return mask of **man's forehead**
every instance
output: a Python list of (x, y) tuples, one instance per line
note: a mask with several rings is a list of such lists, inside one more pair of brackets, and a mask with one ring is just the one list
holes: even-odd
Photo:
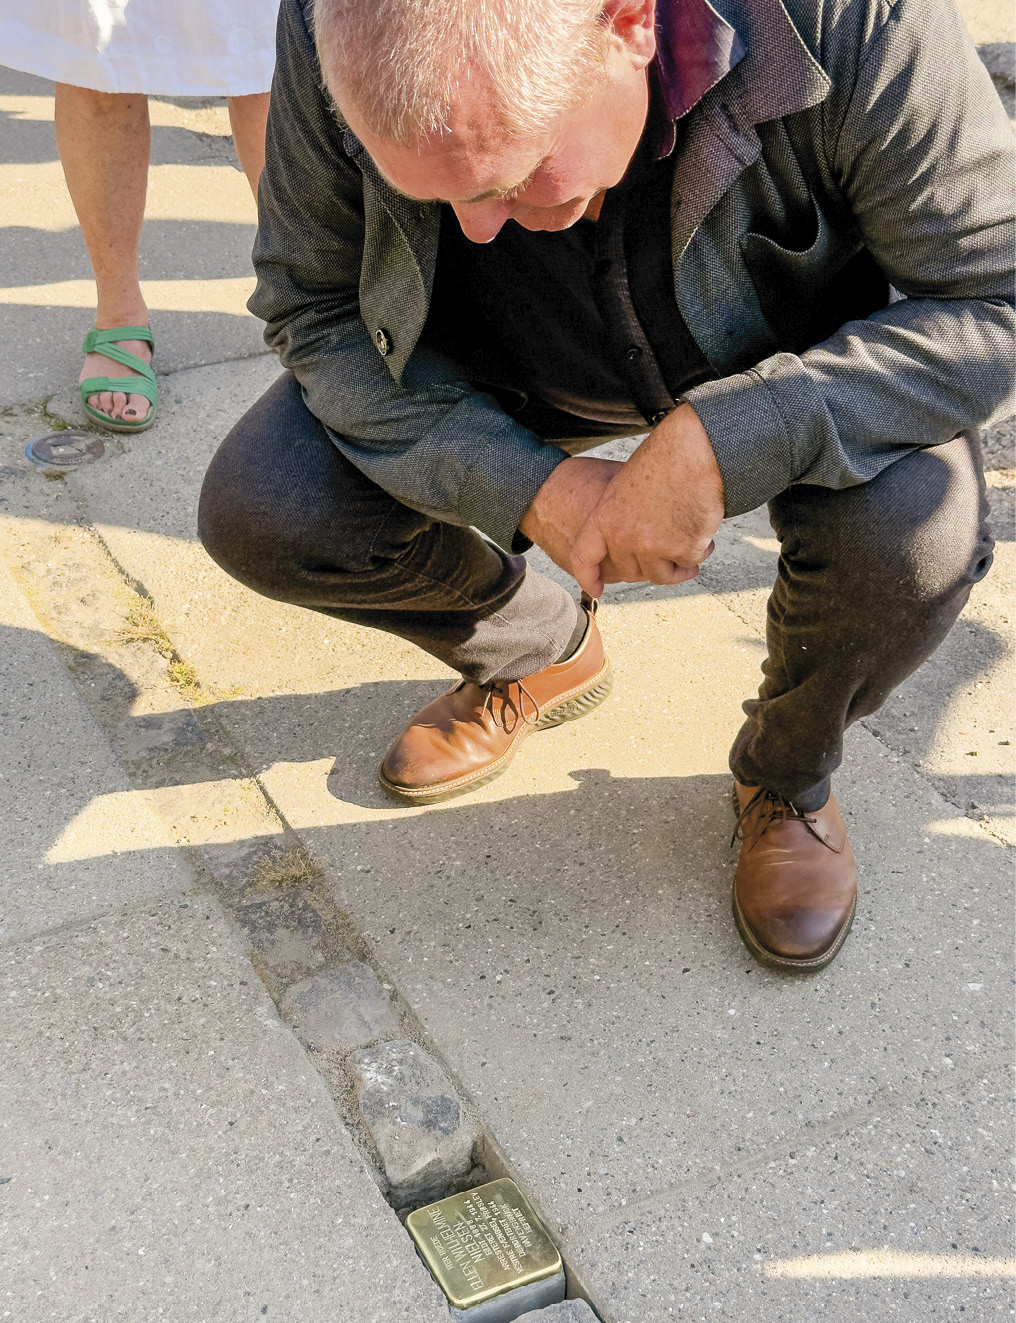
[(402, 193), (421, 200), (465, 202), (478, 201), (510, 192), (526, 181), (548, 154), (548, 133), (522, 134), (508, 126), (498, 108), (484, 75), (463, 77), (450, 103), (443, 132), (426, 135), (413, 145), (398, 145), (375, 138), (357, 114), (355, 106), (350, 106), (347, 119), (383, 175)]
[(381, 172), (395, 188), (412, 198), (466, 203), (479, 201), (509, 193), (528, 180), (546, 157), (545, 141), (524, 139), (505, 133), (461, 134), (452, 129), (441, 135), (433, 135), (412, 146), (401, 146), (370, 140), (363, 142)]

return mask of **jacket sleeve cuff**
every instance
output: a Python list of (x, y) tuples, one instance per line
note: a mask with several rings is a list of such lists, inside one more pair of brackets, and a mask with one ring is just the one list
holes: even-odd
[(473, 526), (503, 548), (515, 552), (526, 550), (531, 544), (518, 531), (520, 522), (539, 490), (555, 468), (569, 456), (554, 444), (537, 442), (522, 446), (514, 436), (517, 444), (507, 453), (498, 445), (489, 445), (485, 450), (482, 462), (471, 465), (458, 505), (460, 515)]
[[(747, 512), (765, 503), (787, 488), (794, 479), (796, 470), (793, 437), (774, 395), (765, 381), (756, 372), (749, 371), (703, 383), (681, 396), (695, 411), (711, 443), (723, 481), (725, 514), (729, 517)], [(802, 418), (802, 432), (807, 433), (807, 422)]]

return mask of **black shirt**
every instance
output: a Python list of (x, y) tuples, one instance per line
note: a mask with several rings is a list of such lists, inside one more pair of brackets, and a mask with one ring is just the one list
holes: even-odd
[(509, 220), (490, 244), (475, 244), (465, 237), (450, 206), (443, 207), (435, 286), (431, 309), (431, 330), (477, 383), (493, 389), (511, 410), (511, 400), (534, 399), (568, 415), (622, 429), (642, 430), (668, 410), (683, 390), (714, 375), (691, 336), (676, 305), (672, 272), (670, 209), (673, 157), (656, 160), (662, 111), (655, 85), (646, 129), (623, 181), (606, 193), (598, 222), (582, 220), (562, 231), (532, 232)]

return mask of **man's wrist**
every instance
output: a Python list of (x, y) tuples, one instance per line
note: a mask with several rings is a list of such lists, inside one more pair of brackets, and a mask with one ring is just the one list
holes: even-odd
[(553, 469), (537, 492), (519, 523), (519, 532), (538, 544), (540, 534), (550, 529), (558, 529), (564, 521), (571, 524), (576, 507), (582, 507), (584, 520), (587, 507), (594, 505), (610, 479), (623, 467), (623, 463), (591, 457), (568, 457)]
[(544, 479), (519, 521), (518, 529), (520, 534), (531, 542), (538, 543), (542, 524), (542, 512), (552, 498), (552, 494), (560, 484), (562, 469), (572, 462), (570, 457), (565, 457)]

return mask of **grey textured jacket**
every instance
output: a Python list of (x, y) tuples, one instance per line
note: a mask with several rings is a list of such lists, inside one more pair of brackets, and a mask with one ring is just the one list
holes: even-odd
[[(723, 478), (727, 514), (743, 513), (797, 482), (842, 487), (867, 481), (911, 447), (939, 444), (1005, 410), (1014, 378), (1013, 137), (1004, 111), (951, 0), (769, 0), (718, 0), (748, 54), (691, 110), (675, 164), (671, 222), (675, 297), (692, 334), (719, 376), (686, 393), (712, 443)], [(267, 323), (266, 339), (298, 377), (308, 404), (352, 463), (399, 500), (442, 521), (475, 526), (507, 548), (535, 492), (565, 454), (522, 427), (427, 345), (425, 332), (439, 232), (439, 208), (406, 199), (387, 185), (322, 88), (309, 23), (310, 0), (282, 0), (267, 160), (259, 191), (259, 227), (254, 256), (259, 285), (248, 306)], [(888, 305), (888, 282), (905, 297)]]

